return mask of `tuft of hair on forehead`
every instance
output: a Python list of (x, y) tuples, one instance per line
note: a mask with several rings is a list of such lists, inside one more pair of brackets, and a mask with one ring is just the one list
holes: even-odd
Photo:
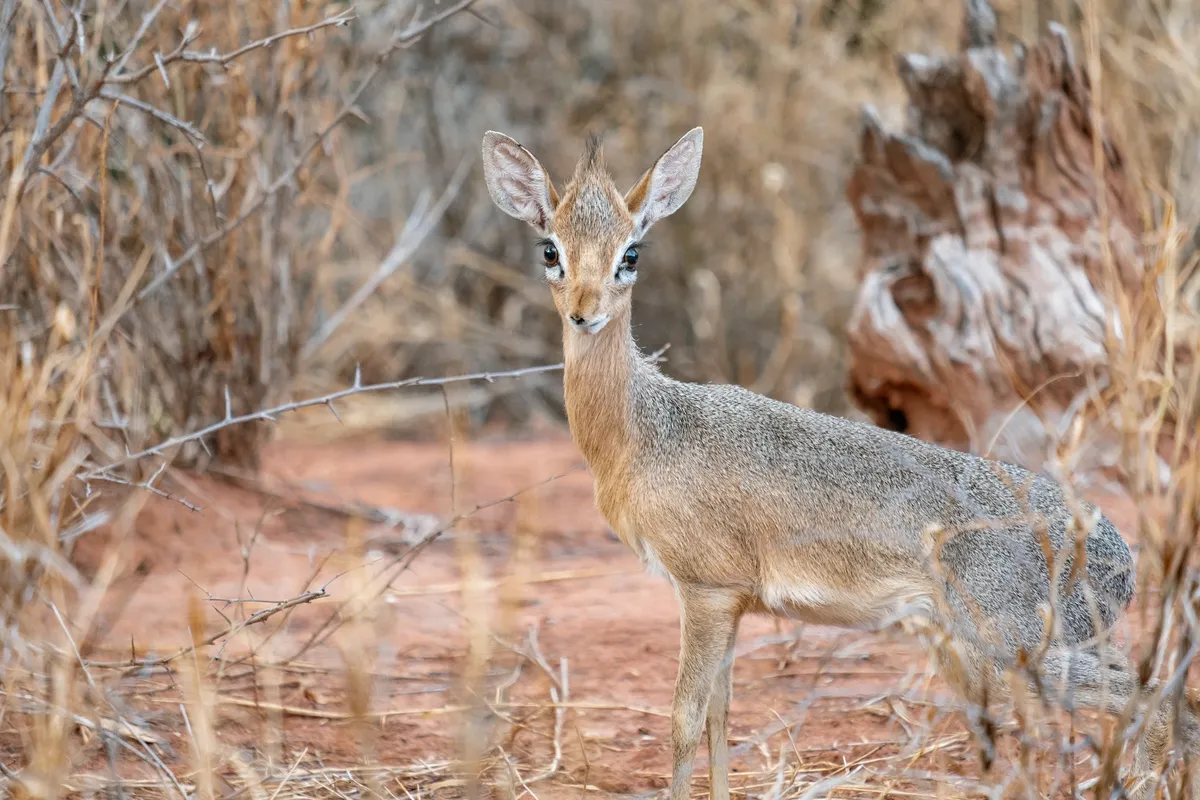
[(584, 151), (578, 162), (573, 176), (563, 193), (558, 213), (567, 229), (586, 232), (596, 236), (617, 236), (628, 221), (629, 214), (623, 197), (615, 185), (605, 163), (601, 139), (596, 133), (590, 133), (587, 138)]
[(604, 157), (602, 139), (596, 132), (591, 132), (586, 136), (584, 152), (577, 164), (575, 174), (577, 178), (589, 174), (594, 175), (598, 174), (608, 175)]
[(598, 168), (602, 168), (604, 165), (603, 142), (599, 134), (595, 132), (590, 132), (586, 139), (584, 158), (587, 167), (591, 169)]

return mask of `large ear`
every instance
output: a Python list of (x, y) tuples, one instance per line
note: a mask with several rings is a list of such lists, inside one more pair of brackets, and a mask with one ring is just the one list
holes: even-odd
[(553, 212), (558, 203), (558, 196), (546, 172), (534, 156), (515, 140), (501, 133), (489, 131), (483, 136), (482, 155), (485, 179), (491, 196), (496, 205), (508, 214), (527, 223), (543, 233), (548, 233)]
[(686, 134), (658, 159), (652, 168), (648, 170), (626, 196), (626, 203), (635, 220), (638, 237), (644, 235), (654, 223), (674, 213), (686, 202), (695, 187), (700, 167), (703, 144), (703, 129), (697, 126)]

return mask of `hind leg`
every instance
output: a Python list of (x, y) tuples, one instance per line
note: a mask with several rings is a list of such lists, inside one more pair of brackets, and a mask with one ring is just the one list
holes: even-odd
[[(1200, 722), (1194, 702), (1185, 697), (1182, 704), (1183, 718), (1179, 727), (1182, 741), (1173, 738), (1175, 731), (1175, 716), (1172, 709), (1164, 702), (1149, 721), (1135, 751), (1134, 766), (1135, 780), (1139, 779), (1130, 793), (1131, 800), (1140, 800), (1153, 797), (1159, 780), (1170, 764), (1173, 749), (1181, 749), (1183, 765), (1188, 781), (1189, 796), (1195, 800), (1200, 798), (1200, 765), (1196, 756), (1200, 753)], [(1153, 683), (1146, 688), (1152, 693), (1157, 687)]]
[(727, 734), (729, 712), (732, 696), (732, 675), (738, 624), (736, 619), (731, 630), (722, 662), (714, 681), (712, 693), (708, 703), (706, 723), (708, 740), (710, 783), (710, 794), (713, 800), (729, 800), (729, 760)]
[(990, 772), (996, 753), (996, 725), (990, 713), (993, 704), (1004, 699), (1008, 688), (1000, 678), (996, 660), (982, 644), (963, 637), (933, 642), (931, 650), (938, 675), (950, 685), (967, 705), (967, 722), (980, 746), (980, 758), (985, 774)]
[[(1052, 647), (1039, 666), (1037, 686), (1030, 678), (1030, 689), (1048, 703), (1072, 711), (1083, 708), (1119, 715), (1127, 710), (1130, 699), (1137, 692), (1137, 682), (1124, 659), (1120, 657), (1101, 660), (1095, 653)], [(1138, 780), (1146, 777), (1150, 766), (1146, 744), (1151, 735), (1149, 731), (1139, 742), (1134, 754), (1132, 798), (1143, 797), (1147, 785), (1152, 785), (1152, 781)]]
[[(1094, 653), (1070, 651), (1056, 648), (1048, 654), (1042, 665), (1043, 686), (1050, 700), (1068, 708), (1089, 708), (1118, 715), (1127, 712), (1130, 701), (1140, 693), (1138, 680), (1123, 658), (1118, 657), (1101, 661)], [(1157, 779), (1167, 769), (1174, 722), (1172, 710), (1164, 706), (1154, 710), (1146, 723), (1134, 751), (1132, 785), (1129, 795), (1134, 800), (1152, 797)], [(1181, 727), (1183, 739), (1178, 745), (1182, 746), (1186, 761), (1193, 766), (1191, 778), (1191, 796), (1200, 800), (1200, 772), (1194, 763), (1196, 754), (1200, 749), (1200, 724), (1193, 704), (1186, 699), (1181, 710), (1184, 715)], [(1157, 687), (1153, 683), (1147, 687), (1147, 694), (1153, 693)]]
[[(1113, 648), (1101, 659), (1096, 653), (1055, 647), (1047, 653), (1040, 666), (1038, 686), (1030, 679), (1029, 689), (1050, 703), (1067, 709), (1088, 708), (1117, 715), (1125, 712), (1131, 699), (1138, 694), (1138, 681), (1123, 654)], [(1009, 697), (1009, 684), (996, 649), (961, 635), (951, 642), (938, 642), (932, 649), (940, 676), (949, 682), (968, 704), (968, 722), (980, 745), (982, 766), (987, 773), (995, 756), (995, 724), (990, 715), (991, 706)], [(1173, 719), (1169, 709), (1159, 709), (1147, 723), (1134, 752), (1132, 800), (1145, 800), (1153, 795), (1156, 780), (1167, 768)], [(1194, 755), (1200, 753), (1200, 717), (1192, 703), (1185, 703), (1182, 745), (1192, 772), (1190, 779), (1191, 797), (1200, 800), (1200, 762), (1195, 762)]]
[(946, 682), (966, 705), (967, 723), (979, 747), (980, 762), (985, 773), (990, 773), (996, 754), (996, 740), (997, 727), (990, 714), (991, 705), (1006, 698), (1007, 686), (1001, 678), (997, 648), (985, 640), (981, 627), (970, 617), (965, 619), (950, 606), (944, 594), (934, 591), (922, 608), (901, 623), (902, 630), (917, 638), (923, 645), (939, 678)]

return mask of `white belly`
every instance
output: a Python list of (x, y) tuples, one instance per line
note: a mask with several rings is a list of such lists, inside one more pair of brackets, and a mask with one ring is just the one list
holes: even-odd
[(873, 585), (856, 587), (852, 590), (824, 585), (814, 581), (802, 580), (798, 581), (774, 581), (766, 583), (759, 589), (759, 599), (765, 610), (774, 615), (812, 624), (842, 627), (875, 629), (890, 625), (914, 614), (926, 614), (931, 605), (921, 597), (913, 595), (911, 584), (877, 582)]

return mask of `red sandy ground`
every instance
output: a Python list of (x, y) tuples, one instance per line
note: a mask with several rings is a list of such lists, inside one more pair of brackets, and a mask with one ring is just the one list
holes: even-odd
[[(554, 475), (570, 473), (522, 495), (530, 504), (503, 503), (470, 519), (489, 578), (500, 579), (512, 570), (513, 534), (521, 512), (536, 535), (536, 549), (513, 637), (522, 642), (534, 626), (547, 665), (568, 675), (570, 704), (562, 729), (563, 765), (553, 778), (529, 786), (538, 798), (648, 792), (666, 787), (670, 758), (667, 716), (677, 664), (678, 624), (675, 596), (666, 581), (646, 575), (633, 555), (611, 535), (592, 503), (591, 480), (570, 440), (553, 436), (530, 441), (477, 441), (459, 449), (458, 508), (504, 498)], [(189, 597), (286, 599), (326, 583), (355, 562), (346, 557), (349, 518), (295, 500), (297, 489), (330, 504), (354, 501), (447, 517), (452, 509), (447, 444), (373, 442), (328, 445), (276, 444), (266, 455), (262, 486), (292, 486), (291, 492), (252, 491), (208, 478), (178, 478), (172, 488), (205, 510), (197, 514), (174, 502), (154, 497), (137, 519), (126, 571), (110, 591), (104, 634), (93, 643), (92, 659), (169, 654), (186, 643)], [(218, 741), (249, 764), (273, 763), (283, 772), (299, 756), (328, 766), (353, 765), (364, 757), (355, 727), (346, 720), (345, 662), (365, 643), (372, 660), (371, 710), (396, 712), (372, 726), (378, 764), (443, 763), (455, 756), (463, 715), (454, 711), (416, 714), (462, 703), (456, 688), (467, 648), (459, 590), (462, 535), (436, 541), (415, 560), (356, 636), (347, 628), (300, 659), (314, 668), (283, 671), (278, 695), (267, 694), (267, 674), (229, 666), (219, 694), (243, 700), (218, 704), (215, 731)], [(884, 789), (885, 782), (869, 777), (870, 764), (900, 753), (927, 717), (940, 738), (966, 731), (957, 715), (937, 712), (947, 695), (936, 683), (925, 685), (923, 657), (897, 636), (796, 629), (750, 618), (741, 631), (731, 723), (738, 786), (769, 794), (781, 756), (812, 780), (846, 761), (865, 760), (869, 772), (861, 780)], [(360, 522), (372, 563), (327, 583), (329, 596), (249, 630), (226, 645), (225, 656), (257, 646), (263, 655), (289, 656), (368, 575), (405, 548), (378, 539), (400, 533)], [(549, 681), (527, 661), (509, 697), (526, 707), (496, 709), (509, 720), (493, 719), (500, 742), (526, 779), (551, 762), (555, 712), (535, 705), (549, 701)], [(187, 774), (190, 749), (175, 687), (186, 684), (185, 671), (149, 677), (133, 707), (170, 746), (163, 757)], [(974, 747), (963, 737), (921, 764), (944, 775), (975, 772)], [(264, 607), (204, 601), (209, 633), (225, 625), (217, 609), (234, 619)], [(97, 568), (105, 539), (96, 535), (75, 554), (85, 570)], [(514, 668), (513, 653), (496, 645), (490, 686)], [(290, 708), (280, 718), (253, 706), (256, 699)], [(103, 777), (108, 767), (95, 756), (79, 771)], [(703, 754), (697, 765), (697, 791), (708, 787)], [(1129, 508), (1108, 503), (1106, 509), (1120, 525)], [(487, 590), (486, 604), (496, 608), (496, 590)], [(215, 656), (221, 643), (202, 651)]]

